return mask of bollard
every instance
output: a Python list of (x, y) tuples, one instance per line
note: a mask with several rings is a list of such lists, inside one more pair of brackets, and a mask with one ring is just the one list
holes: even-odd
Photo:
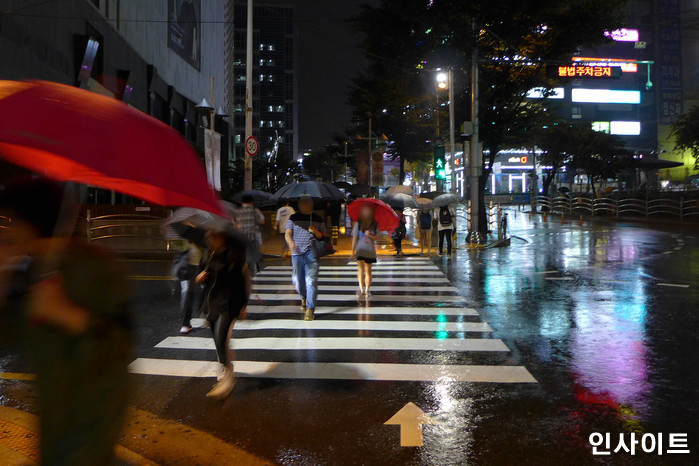
[(582, 214), (580, 215), (579, 224), (581, 226), (583, 226), (583, 218)]
[(514, 211), (514, 218), (517, 218), (517, 211)]
[(543, 221), (546, 222), (547, 222), (547, 214), (545, 211), (543, 214)]
[(564, 224), (565, 223), (564, 214), (563, 212), (561, 215), (561, 224)]

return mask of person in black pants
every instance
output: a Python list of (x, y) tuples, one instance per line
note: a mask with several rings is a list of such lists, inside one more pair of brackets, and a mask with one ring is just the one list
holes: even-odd
[(399, 224), (393, 232), (392, 237), (396, 251), (397, 256), (403, 255), (402, 247), (402, 243), (403, 239), (405, 239), (407, 231), (406, 230), (406, 224), (404, 215), (402, 210), (396, 209), (394, 210), (399, 219)]
[(218, 361), (222, 364), (223, 369), (218, 381), (206, 397), (226, 398), (234, 388), (235, 380), (229, 343), (234, 325), (237, 319), (245, 317), (245, 312), (251, 288), (251, 274), (246, 262), (246, 246), (244, 242), (224, 232), (208, 231), (206, 239), (211, 251), (203, 272), (197, 276), (197, 283), (205, 285), (202, 311), (206, 316), (212, 330)]
[(439, 256), (443, 255), (443, 248), (444, 240), (446, 237), (447, 245), (447, 254), (451, 256), (452, 250), (452, 237), (454, 230), (454, 224), (456, 216), (455, 209), (451, 206), (443, 206), (436, 209), (436, 213), (438, 222), (439, 242)]

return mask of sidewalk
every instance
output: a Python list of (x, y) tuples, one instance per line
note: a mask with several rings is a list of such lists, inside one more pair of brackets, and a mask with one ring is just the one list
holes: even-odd
[[(188, 426), (156, 416), (148, 412), (132, 408), (129, 412), (120, 443), (114, 449), (119, 464), (134, 465), (178, 464), (221, 465), (225, 464), (248, 465), (267, 465), (271, 463), (246, 452), (211, 435)], [(38, 417), (18, 409), (0, 406), (0, 465), (35, 465), (39, 463), (39, 448)]]

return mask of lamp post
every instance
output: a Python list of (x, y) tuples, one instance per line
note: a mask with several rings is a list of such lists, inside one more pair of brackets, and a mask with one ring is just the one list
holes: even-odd
[(444, 90), (444, 89), (448, 90), (449, 120), (449, 149), (451, 156), (451, 167), (450, 184), (451, 182), (450, 193), (456, 193), (456, 180), (455, 163), (456, 155), (455, 132), (454, 97), (453, 74), (453, 69), (450, 68), (447, 73), (441, 72), (437, 75), (438, 88)]
[[(252, 94), (253, 64), (253, 0), (248, 0), (247, 5), (247, 30), (246, 53), (246, 89), (245, 112), (245, 136), (246, 146), (248, 139), (253, 136), (253, 98)], [(252, 159), (246, 147), (244, 162), (244, 190), (252, 190)]]

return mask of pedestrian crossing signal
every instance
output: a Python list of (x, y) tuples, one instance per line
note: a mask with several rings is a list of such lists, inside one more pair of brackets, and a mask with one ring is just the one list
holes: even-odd
[(443, 144), (436, 144), (434, 147), (434, 168), (435, 178), (439, 180), (445, 180), (446, 178), (445, 148)]

